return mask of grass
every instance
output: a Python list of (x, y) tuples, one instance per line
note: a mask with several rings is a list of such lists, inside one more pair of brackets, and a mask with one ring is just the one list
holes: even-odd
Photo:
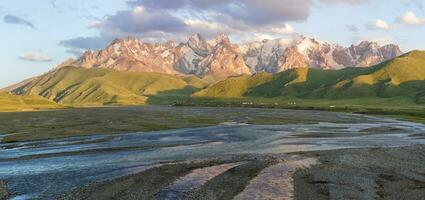
[(0, 111), (5, 111), (26, 110), (34, 110), (43, 109), (56, 108), (60, 108), (61, 106), (55, 103), (38, 96), (33, 95), (27, 96), (22, 96), (12, 95), (8, 93), (2, 92), (0, 92)]
[[(251, 76), (245, 75), (231, 77), (221, 81), (213, 77), (177, 76), (154, 73), (143, 73), (116, 71), (109, 69), (94, 68), (90, 69), (73, 67), (65, 67), (52, 71), (28, 81), (23, 85), (13, 90), (13, 94), (40, 96), (63, 105), (79, 107), (85, 106), (122, 105), (169, 104), (181, 104), (193, 98), (214, 99), (236, 99), (240, 98), (263, 99), (266, 103), (277, 98), (287, 98), (304, 99), (303, 102), (310, 102), (314, 100), (345, 102), (349, 108), (353, 101), (364, 102), (367, 106), (369, 100), (378, 102), (393, 98), (410, 99), (416, 104), (425, 104), (425, 52), (419, 51), (413, 51), (397, 58), (368, 68), (347, 68), (339, 70), (324, 70), (309, 68), (298, 68), (275, 74), (259, 73)], [(313, 107), (318, 103), (313, 102)]]
[(308, 68), (298, 68), (275, 74), (269, 74), (261, 73), (250, 76), (235, 77), (216, 83), (194, 94), (191, 99), (182, 105), (203, 106), (213, 106), (262, 107), (296, 109), (308, 109), (352, 112), (379, 115), (385, 115), (401, 119), (425, 123), (425, 97), (425, 51), (413, 51), (392, 60), (367, 68), (347, 68), (339, 70), (324, 70)]
[(226, 107), (242, 107), (265, 108), (295, 109), (302, 110), (318, 110), (340, 112), (347, 112), (364, 114), (384, 116), (401, 120), (411, 121), (425, 124), (425, 107), (420, 104), (416, 104), (409, 98), (404, 97), (384, 98), (377, 99), (377, 98), (338, 99), (302, 99), (290, 97), (266, 98), (253, 98), (248, 97), (244, 98), (193, 98), (181, 105), (190, 106)]
[(7, 199), (9, 195), (9, 191), (7, 189), (7, 184), (3, 181), (0, 180), (0, 199)]
[[(182, 105), (195, 106), (191, 108), (185, 107), (115, 107), (81, 108), (27, 112), (6, 112), (0, 113), (0, 134), (11, 134), (4, 137), (2, 142), (11, 142), (35, 140), (101, 134), (114, 134), (145, 131), (156, 131), (160, 130), (208, 126), (230, 121), (235, 122), (257, 124), (313, 123), (318, 120), (307, 117), (299, 117), (288, 114), (279, 109), (240, 109), (235, 107), (283, 108), (288, 109), (319, 110), (342, 112), (349, 112), (382, 116), (421, 123), (425, 123), (425, 110), (424, 106), (413, 104), (409, 98), (362, 99), (340, 100), (330, 99), (325, 101), (321, 100), (310, 100), (291, 98), (248, 98), (226, 99), (208, 99), (194, 98)], [(196, 106), (221, 107), (232, 107), (232, 109), (201, 108), (197, 110)], [(322, 117), (321, 121), (328, 121)]]
[(375, 98), (383, 98), (404, 96), (412, 99), (418, 102), (423, 102), (425, 87), (425, 52), (421, 51), (413, 51), (397, 58), (368, 68), (347, 68), (339, 70), (324, 70), (309, 68), (299, 68), (290, 70), (275, 74), (258, 73), (251, 76), (243, 76), (230, 78), (212, 85), (205, 89), (193, 95), (193, 97), (216, 98), (231, 98), (254, 97), (261, 98), (290, 97), (294, 97), (302, 99), (330, 99)]
[(140, 107), (117, 107), (83, 108), (30, 112), (8, 112), (0, 113), (0, 139), (3, 133), (2, 142), (13, 142), (37, 140), (101, 134), (115, 134), (148, 131), (153, 131), (194, 127), (202, 127), (221, 124), (219, 123), (228, 122), (271, 125), (275, 125), (301, 123), (333, 122), (337, 123), (344, 119), (339, 119), (337, 114), (324, 114), (319, 120), (314, 113), (306, 112), (300, 112), (276, 109), (219, 108), (174, 107), (166, 106), (142, 106)]
[(167, 129), (203, 126), (219, 123), (217, 120), (207, 118), (203, 120), (187, 113), (180, 113), (181, 115), (175, 115), (169, 114), (170, 110), (153, 110), (149, 109), (126, 107), (118, 108), (108, 107), (102, 108), (85, 108), (31, 112), (0, 113), (0, 133), (14, 134), (3, 138), (2, 142), (9, 142), (22, 141), (68, 137), (73, 136), (80, 136), (100, 134), (113, 134), (144, 131), (154, 131)]
[(146, 104), (150, 97), (160, 95), (168, 92), (168, 98), (178, 98), (182, 96), (189, 96), (193, 93), (209, 84), (209, 79), (203, 79), (196, 77), (183, 77), (163, 74), (153, 73), (124, 72), (97, 68), (89, 69), (73, 67), (65, 67), (58, 70), (52, 71), (36, 78), (29, 83), (13, 90), (13, 93), (24, 95), (38, 95), (50, 100), (64, 105), (77, 106), (96, 106), (116, 104), (121, 105), (142, 105)]
[[(322, 110), (380, 115), (418, 122), (425, 123), (425, 74), (425, 52), (415, 51), (397, 58), (369, 68), (347, 68), (340, 70), (322, 70), (306, 68), (294, 69), (276, 74), (260, 73), (250, 76), (244, 75), (233, 77), (211, 84), (217, 81), (214, 77), (176, 76), (152, 73), (123, 72), (96, 68), (90, 69), (71, 67), (65, 67), (42, 75), (17, 88), (12, 92), (23, 95), (22, 97), (0, 92), (0, 111), (32, 110), (37, 109), (115, 105), (140, 105), (151, 104), (220, 107), (255, 107)], [(251, 115), (254, 119), (247, 119), (240, 113), (227, 113), (211, 110), (211, 113), (196, 114), (175, 109), (156, 110), (124, 107), (125, 108), (102, 108), (80, 109), (27, 113), (0, 113), (0, 133), (14, 134), (5, 137), (3, 141), (7, 142), (55, 138), (93, 134), (121, 133), (141, 131), (149, 131), (210, 125), (228, 121), (244, 119), (242, 122), (265, 124), (292, 123), (296, 120), (267, 115)]]

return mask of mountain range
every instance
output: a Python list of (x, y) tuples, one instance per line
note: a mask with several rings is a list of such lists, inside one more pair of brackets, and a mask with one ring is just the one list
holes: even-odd
[(109, 68), (121, 71), (146, 72), (153, 72), (177, 75), (190, 75), (203, 76), (210, 75), (218, 77), (224, 77), (262, 72), (276, 73), (294, 68), (309, 67), (323, 69), (340, 69), (346, 67), (364, 67), (371, 66), (396, 57), (402, 54), (399, 47), (393, 44), (381, 46), (375, 42), (364, 41), (357, 45), (351, 45), (348, 49), (337, 44), (333, 45), (316, 39), (299, 36), (289, 39), (280, 39), (257, 41), (240, 44), (232, 43), (227, 35), (222, 34), (211, 40), (206, 40), (198, 33), (189, 38), (187, 42), (177, 44), (172, 41), (161, 43), (150, 44), (135, 38), (117, 39), (104, 49), (86, 52), (78, 59), (66, 61), (58, 66), (75, 66), (89, 68)]
[(371, 67), (363, 68), (346, 68), (338, 70), (324, 70), (312, 68), (298, 68), (275, 74), (265, 73), (259, 73), (251, 76), (247, 75), (232, 77), (212, 85), (205, 89), (193, 95), (194, 97), (209, 98), (228, 98), (263, 97), (268, 98), (285, 97), (294, 97), (302, 99), (345, 99), (368, 98), (381, 98), (404, 97), (411, 99), (417, 103), (425, 103), (425, 52), (421, 51), (414, 51), (396, 58)]
[[(302, 37), (290, 42), (283, 39), (267, 40), (240, 45), (232, 44), (227, 36), (221, 35), (208, 42), (197, 33), (185, 43), (176, 45), (172, 42), (149, 44), (134, 38), (116, 40), (103, 50), (86, 52), (80, 58), (67, 61), (46, 73), (23, 81), (19, 83), (0, 90), (0, 102), (5, 102), (6, 108), (14, 102), (21, 102), (19, 107), (30, 108), (63, 107), (63, 105), (80, 106), (92, 106), (116, 104), (123, 105), (166, 104), (206, 99), (264, 99), (289, 98), (319, 100), (334, 99), (345, 101), (349, 99), (394, 99), (418, 105), (425, 103), (425, 51), (413, 51), (402, 55), (397, 45), (380, 46), (372, 42), (365, 42), (346, 48), (321, 42), (315, 39)], [(28, 105), (28, 102), (35, 102), (41, 106)]]
[(65, 105), (82, 106), (115, 104), (126, 105), (141, 105), (146, 104), (183, 102), (192, 99), (232, 99), (255, 98), (275, 98), (288, 97), (302, 99), (351, 99), (366, 98), (371, 99), (401, 97), (412, 103), (419, 104), (425, 103), (425, 51), (414, 51), (370, 67), (348, 67), (336, 70), (329, 70), (314, 68), (296, 68), (277, 73), (260, 72), (252, 75), (244, 74), (223, 79), (216, 79), (212, 76), (201, 77), (190, 75), (174, 75), (152, 72), (132, 72), (101, 68), (89, 68), (68, 66), (58, 68), (42, 75), (7, 88), (10, 93), (23, 96), (40, 96), (49, 101)]

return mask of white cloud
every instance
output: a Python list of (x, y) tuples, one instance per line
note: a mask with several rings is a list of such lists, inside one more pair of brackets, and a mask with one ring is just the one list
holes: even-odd
[(416, 14), (410, 11), (408, 12), (407, 12), (402, 16), (398, 19), (403, 23), (409, 25), (416, 25), (418, 26), (425, 25), (425, 19), (417, 17)]
[(341, 3), (356, 4), (362, 4), (367, 2), (370, 0), (321, 0), (322, 2), (327, 3)]
[(374, 30), (389, 30), (391, 28), (389, 24), (383, 20), (379, 19), (375, 20), (367, 24), (367, 28)]
[(104, 46), (115, 38), (131, 36), (137, 37), (146, 41), (154, 41), (173, 40), (182, 41), (189, 35), (196, 33), (201, 33), (207, 40), (221, 33), (228, 34), (231, 38), (243, 37), (247, 35), (257, 34), (261, 37), (282, 37), (282, 35), (288, 35), (295, 34), (295, 30), (289, 23), (305, 22), (308, 18), (312, 10), (315, 5), (326, 4), (326, 6), (333, 4), (342, 4), (353, 5), (362, 3), (366, 3), (370, 0), (127, 0), (128, 8), (106, 16), (101, 20), (89, 27), (96, 30), (99, 34), (93, 37), (80, 37), (62, 41), (60, 44), (70, 49), (90, 49), (102, 47)]
[(290, 34), (295, 33), (295, 29), (290, 25), (288, 24), (284, 24), (284, 26), (280, 28), (272, 28), (272, 32), (279, 34)]
[(139, 14), (145, 11), (145, 8), (141, 6), (135, 6), (137, 7), (133, 8), (133, 13), (135, 14)]
[(382, 35), (377, 37), (373, 37), (365, 35), (360, 35), (362, 36), (355, 36), (351, 38), (351, 42), (354, 44), (358, 44), (363, 41), (367, 41), (376, 42), (380, 45), (382, 46), (390, 44), (396, 44), (397, 42), (396, 38), (393, 37), (395, 36), (386, 35)]
[(35, 62), (50, 62), (51, 60), (51, 58), (43, 53), (41, 50), (36, 50), (36, 51), (24, 53), (19, 56), (20, 61), (21, 60)]

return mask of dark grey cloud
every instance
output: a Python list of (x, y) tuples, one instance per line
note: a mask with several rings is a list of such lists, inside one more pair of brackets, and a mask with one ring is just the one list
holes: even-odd
[(365, 2), (368, 0), (133, 0), (127, 2), (129, 9), (119, 11), (114, 14), (106, 16), (90, 27), (99, 30), (99, 35), (95, 37), (81, 37), (61, 42), (61, 45), (73, 50), (77, 49), (81, 50), (102, 48), (115, 38), (123, 38), (129, 36), (134, 36), (150, 42), (154, 41), (173, 40), (182, 41), (189, 35), (196, 33), (200, 33), (208, 39), (220, 33), (225, 33), (231, 35), (242, 35), (248, 33), (256, 33), (267, 32), (267, 30), (278, 30), (287, 26), (287, 22), (297, 22), (307, 20), (314, 4), (318, 2), (327, 4), (336, 3), (356, 4)]
[(355, 25), (348, 25), (346, 26), (347, 30), (349, 30), (351, 32), (355, 32), (355, 33), (359, 32), (359, 28)]
[(80, 37), (68, 40), (61, 41), (60, 45), (68, 48), (68, 52), (76, 56), (76, 50), (84, 50), (105, 48), (104, 47), (114, 39), (130, 36), (134, 36), (154, 40), (157, 38), (164, 38), (166, 37), (175, 38), (177, 34), (187, 31), (187, 25), (183, 20), (173, 16), (166, 11), (135, 6), (130, 10), (119, 11), (113, 15), (107, 16), (90, 27), (99, 30), (99, 36), (89, 37)]
[(132, 6), (143, 6), (148, 8), (159, 9), (166, 9), (173, 10), (180, 9), (188, 7), (206, 9), (221, 5), (231, 4), (235, 0), (136, 0), (134, 1), (129, 1), (128, 4)]
[(50, 0), (50, 4), (51, 4), (53, 8), (57, 8), (57, 6), (56, 1), (58, 0)]
[(128, 4), (132, 6), (143, 6), (148, 8), (157, 9), (179, 9), (184, 7), (187, 5), (187, 1), (183, 1), (171, 0), (173, 1), (167, 0), (155, 0), (157, 1), (151, 0), (140, 0), (136, 1), (129, 1)]
[(325, 3), (341, 3), (356, 4), (361, 4), (366, 3), (370, 0), (319, 0)]
[(111, 38), (95, 37), (77, 37), (77, 38), (66, 40), (61, 41), (60, 44), (61, 45), (68, 48), (73, 49), (82, 49), (86, 50), (91, 49), (98, 49), (103, 48), (108, 44), (108, 40)]
[(282, 23), (290, 21), (303, 21), (307, 19), (310, 13), (311, 1), (309, 0), (264, 0), (260, 1), (256, 0), (239, 0), (234, 3), (227, 6), (223, 9), (219, 9), (218, 11), (231, 16), (235, 18), (243, 20), (246, 24), (257, 25), (268, 25), (274, 23)]
[(5, 23), (21, 25), (27, 26), (33, 28), (35, 28), (35, 26), (29, 21), (14, 15), (8, 14), (9, 15), (5, 15), (3, 19)]
[(101, 30), (107, 30), (116, 29), (126, 33), (134, 34), (150, 32), (154, 31), (173, 32), (178, 32), (186, 28), (186, 24), (180, 19), (171, 15), (167, 12), (159, 10), (150, 9), (146, 9), (141, 7), (136, 7), (131, 10), (120, 11), (113, 15), (106, 18), (101, 22), (91, 27), (97, 28)]
[(156, 9), (173, 10), (188, 9), (194, 12), (205, 12), (207, 11), (217, 13), (220, 18), (224, 16), (230, 16), (238, 19), (247, 24), (264, 25), (276, 22), (299, 21), (306, 20), (309, 15), (309, 12), (312, 5), (312, 0), (235, 0), (184, 0), (180, 1), (160, 0), (139, 0), (135, 1), (130, 1), (129, 4), (133, 6), (142, 6), (148, 8)]
[(199, 32), (207, 36), (216, 35), (220, 33), (224, 33), (231, 34), (236, 32), (257, 30), (271, 26), (282, 27), (289, 21), (302, 21), (308, 18), (312, 0), (205, 0), (183, 0), (179, 1), (161, 0), (138, 0), (128, 2), (130, 9), (117, 12), (114, 14), (106, 17), (98, 23), (90, 27), (98, 29), (101, 37), (125, 37), (130, 35), (147, 39), (180, 39), (188, 35)]
[(70, 48), (72, 49), (67, 49), (66, 52), (67, 53), (72, 55), (78, 58), (79, 57), (83, 54), (84, 51), (80, 49)]

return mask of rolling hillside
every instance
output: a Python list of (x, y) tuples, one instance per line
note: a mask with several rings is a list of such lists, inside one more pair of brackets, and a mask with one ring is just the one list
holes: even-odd
[(39, 96), (29, 95), (31, 96), (24, 96), (14, 95), (4, 92), (0, 92), (0, 112), (24, 110), (49, 109), (47, 108), (58, 108), (62, 106), (56, 104), (56, 103), (46, 100), (46, 99)]
[[(27, 80), (8, 89), (13, 94), (22, 95), (21, 100), (25, 98), (43, 100), (50, 103), (54, 102), (65, 105), (78, 106), (94, 106), (115, 104), (122, 105), (139, 105), (160, 103), (165, 104), (184, 102), (192, 96), (195, 99), (227, 99), (250, 98), (264, 99), (285, 97), (310, 100), (328, 99), (349, 100), (362, 98), (367, 99), (404, 98), (419, 104), (425, 103), (425, 52), (419, 51), (414, 51), (369, 68), (346, 68), (339, 70), (324, 70), (313, 68), (297, 68), (279, 73), (273, 74), (263, 72), (252, 75), (242, 75), (228, 78), (218, 82), (211, 76), (201, 78), (194, 76), (179, 76), (155, 73), (129, 72), (100, 68), (63, 67), (49, 72), (43, 75)], [(9, 103), (2, 103), (3, 107)]]
[(106, 69), (95, 68), (91, 69), (72, 67), (65, 67), (52, 71), (36, 78), (25, 84), (13, 89), (11, 93), (22, 95), (38, 95), (58, 103), (69, 105), (105, 105), (110, 104), (133, 105), (142, 105), (150, 102), (150, 97), (176, 99), (187, 97), (198, 90), (207, 86), (208, 84), (206, 80), (195, 77), (183, 77), (154, 73), (142, 73), (117, 71)]
[(339, 70), (324, 70), (309, 68), (298, 68), (272, 75), (272, 74), (261, 73), (250, 76), (242, 76), (230, 78), (212, 85), (205, 89), (194, 94), (193, 97), (214, 98), (271, 97), (293, 97), (307, 99), (338, 99), (361, 98), (376, 98), (397, 97), (404, 96), (412, 99), (417, 103), (425, 103), (425, 52), (421, 51), (414, 51), (399, 57), (372, 67), (366, 68), (347, 68)]

